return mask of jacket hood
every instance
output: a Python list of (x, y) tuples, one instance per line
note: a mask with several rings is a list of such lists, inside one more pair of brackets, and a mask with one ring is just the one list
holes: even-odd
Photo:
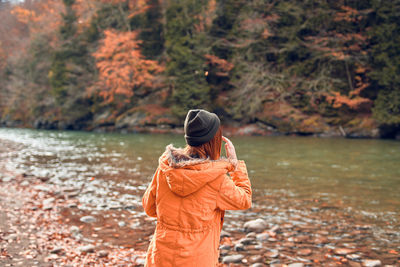
[(208, 183), (229, 172), (234, 170), (234, 165), (227, 159), (212, 160), (208, 159), (193, 158), (185, 154), (183, 149), (173, 147), (172, 145), (168, 145), (165, 151), (159, 160), (160, 169), (165, 173), (167, 183), (171, 191), (180, 196), (186, 196), (199, 190)]

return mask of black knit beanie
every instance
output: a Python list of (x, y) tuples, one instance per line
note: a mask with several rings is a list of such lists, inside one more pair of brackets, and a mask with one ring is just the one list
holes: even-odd
[(184, 125), (185, 138), (188, 145), (193, 146), (199, 146), (209, 141), (213, 138), (217, 131), (220, 125), (220, 121), (217, 115), (201, 109), (196, 109), (194, 110), (189, 110), (185, 120)]

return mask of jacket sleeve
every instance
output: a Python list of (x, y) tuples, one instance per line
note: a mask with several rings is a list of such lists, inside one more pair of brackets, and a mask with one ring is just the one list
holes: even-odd
[(219, 192), (217, 196), (217, 205), (219, 209), (224, 210), (236, 210), (247, 209), (251, 207), (252, 192), (251, 187), (250, 181), (248, 177), (247, 169), (244, 161), (239, 161), (236, 170), (230, 173), (231, 179), (227, 174), (222, 183)]
[(144, 210), (146, 214), (152, 217), (157, 217), (156, 206), (156, 196), (157, 182), (157, 178), (159, 171), (158, 169), (155, 174), (153, 176), (152, 180), (150, 184), (147, 188), (144, 194), (142, 199), (142, 203)]

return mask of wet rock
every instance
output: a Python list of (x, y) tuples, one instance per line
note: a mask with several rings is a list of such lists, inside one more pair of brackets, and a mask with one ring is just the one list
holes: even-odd
[(76, 235), (80, 233), (80, 231), (79, 227), (75, 226), (71, 226), (69, 230), (70, 230), (70, 232), (72, 235)]
[(241, 243), (239, 243), (235, 245), (234, 248), (235, 251), (244, 251), (245, 249), (243, 244)]
[(293, 264), (289, 264), (286, 266), (291, 267), (304, 267), (304, 264), (302, 263), (291, 263)]
[(348, 254), (350, 255), (346, 255), (346, 258), (353, 261), (359, 261), (361, 260), (361, 256), (357, 254)]
[(259, 233), (264, 231), (267, 226), (267, 224), (265, 220), (258, 218), (259, 219), (249, 221), (244, 224), (244, 230), (247, 232), (254, 232)]
[(224, 256), (228, 255), (229, 251), (229, 250), (222, 249), (221, 251), (220, 249), (220, 256)]
[(265, 256), (267, 256), (269, 258), (277, 258), (279, 255), (279, 251), (275, 249), (272, 249), (272, 250), (265, 252)]
[(27, 181), (23, 181), (23, 183), (22, 181), (20, 185), (23, 186), (28, 186), (31, 184)]
[(301, 249), (297, 251), (297, 255), (302, 256), (308, 256), (312, 254), (312, 250), (310, 249)]
[(256, 239), (260, 241), (267, 241), (270, 237), (268, 233), (261, 233), (256, 235)]
[(84, 216), (80, 218), (80, 221), (86, 223), (91, 223), (96, 222), (96, 218), (92, 216), (88, 215), (89, 216)]
[(93, 253), (95, 250), (95, 246), (91, 245), (88, 245), (80, 247), (77, 249), (82, 253)]
[(243, 258), (244, 260), (244, 256), (240, 254), (235, 254), (237, 255), (233, 255), (225, 256), (222, 260), (223, 263), (238, 263), (242, 261)]
[(231, 236), (230, 233), (226, 232), (227, 231), (222, 230), (220, 234), (221, 239), (223, 237), (230, 237)]
[(369, 260), (363, 260), (362, 262), (362, 266), (365, 267), (376, 267), (381, 266), (381, 261), (379, 260), (371, 260), (367, 259)]
[(17, 239), (18, 237), (18, 235), (16, 234), (10, 234), (4, 238), (5, 240), (9, 241), (13, 241)]
[(52, 254), (61, 254), (64, 250), (64, 248), (62, 247), (57, 247), (53, 248), (50, 252)]
[(42, 185), (38, 185), (34, 187), (35, 190), (40, 191), (47, 192), (51, 192), (50, 188), (47, 187)]
[(343, 248), (336, 248), (335, 250), (334, 248), (334, 252), (337, 256), (338, 255), (344, 256), (352, 253), (355, 251), (353, 249)]
[(138, 258), (134, 261), (136, 261), (136, 265), (137, 265), (141, 266), (145, 264), (145, 258)]
[(107, 257), (109, 254), (109, 252), (105, 250), (100, 250), (98, 253), (98, 257), (103, 258), (103, 257)]
[(55, 198), (50, 198), (43, 200), (43, 209), (46, 210), (52, 209), (52, 206), (55, 200)]
[(252, 232), (248, 233), (246, 236), (246, 238), (250, 238), (255, 239), (256, 237), (256, 233)]
[(14, 177), (7, 176), (5, 177), (3, 177), (2, 180), (4, 182), (9, 182), (14, 179), (12, 178)]
[(239, 240), (239, 244), (240, 243), (244, 245), (248, 245), (256, 243), (254, 241), (254, 239), (250, 238), (243, 238)]
[(226, 244), (224, 245), (222, 245), (220, 246), (220, 250), (230, 250), (231, 248), (231, 246)]
[(326, 237), (320, 236), (314, 239), (314, 241), (315, 244), (324, 244), (328, 243), (328, 239)]
[(250, 255), (249, 262), (252, 263), (258, 263), (263, 261), (263, 257), (260, 255), (252, 255), (251, 257)]

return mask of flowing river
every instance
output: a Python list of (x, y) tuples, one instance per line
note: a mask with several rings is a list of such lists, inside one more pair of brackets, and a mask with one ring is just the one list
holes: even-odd
[[(337, 209), (361, 217), (370, 224), (384, 227), (398, 233), (400, 220), (400, 142), (389, 140), (345, 139), (329, 139), (305, 137), (232, 137), (239, 158), (246, 161), (254, 193), (254, 206), (259, 209), (276, 210), (284, 207), (290, 210), (292, 204), (308, 205), (310, 212), (315, 211), (315, 203), (325, 202), (325, 207)], [(167, 135), (98, 133), (0, 128), (0, 144), (13, 143), (13, 150), (1, 153), (0, 157), (8, 158), (4, 167), (36, 176), (50, 178), (48, 182), (66, 188), (81, 189), (78, 197), (83, 209), (99, 212), (121, 208), (140, 207), (142, 195), (158, 164), (158, 158), (170, 142), (177, 147), (184, 146), (184, 138), (179, 135)], [(243, 216), (243, 212), (227, 213), (227, 219)], [(145, 216), (140, 208), (133, 208), (133, 216)], [(282, 221), (288, 219), (283, 217), (277, 219), (280, 213), (275, 212), (275, 220)], [(235, 227), (234, 219), (228, 226)]]

